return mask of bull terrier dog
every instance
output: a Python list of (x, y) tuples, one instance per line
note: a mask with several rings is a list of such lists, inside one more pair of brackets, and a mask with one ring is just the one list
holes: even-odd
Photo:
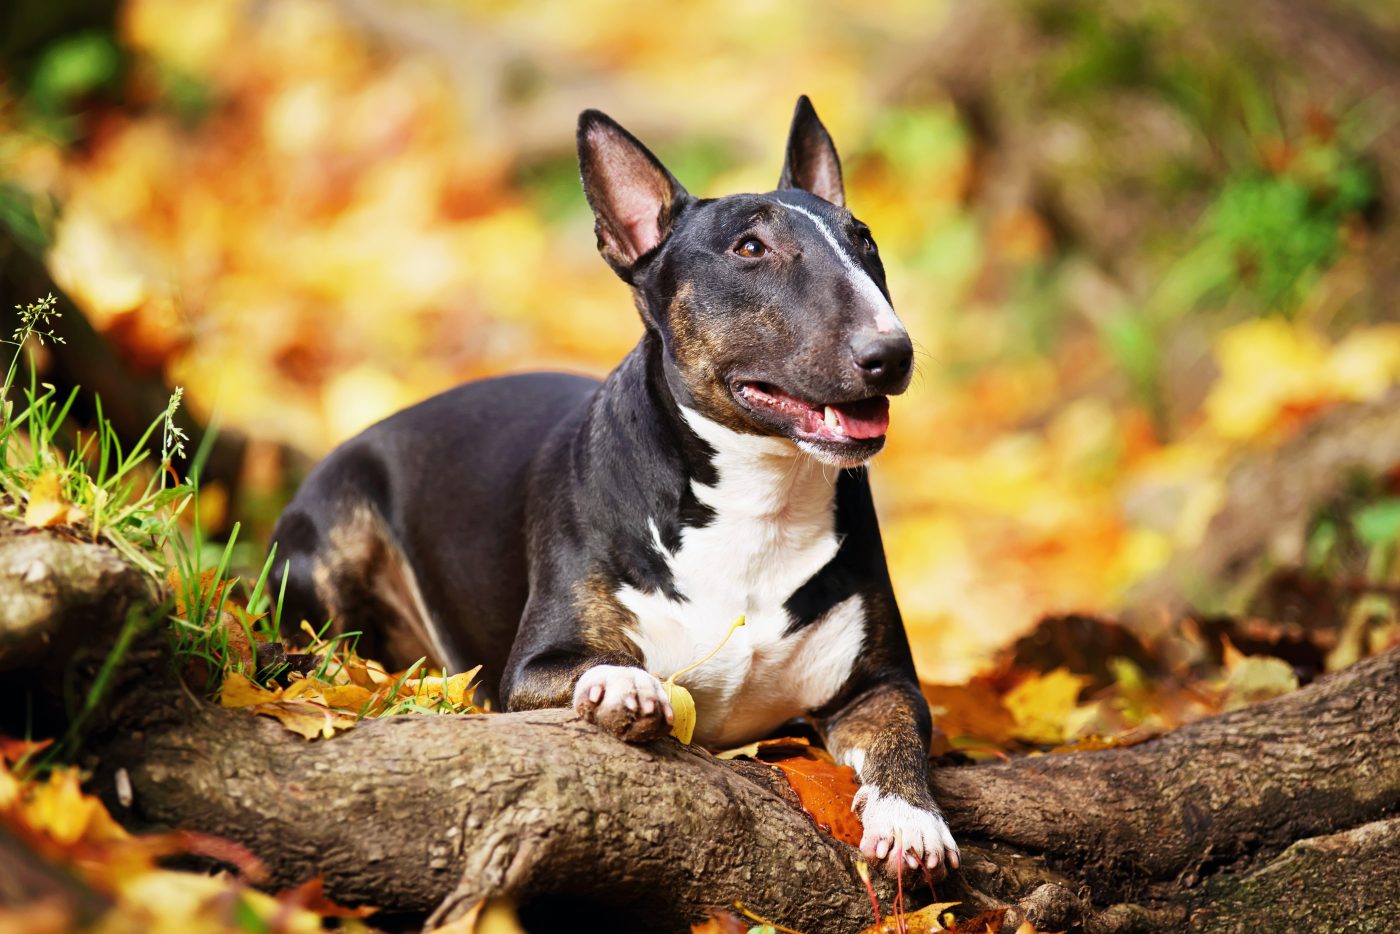
[(333, 620), (340, 631), (362, 631), (361, 650), (401, 667), (423, 656), (450, 670), (483, 664), (482, 693), (506, 711), (565, 706), (630, 743), (646, 743), (668, 734), (675, 714), (657, 674), (678, 671), (712, 651), (741, 614), (746, 619), (713, 658), (679, 678), (697, 704), (696, 742), (713, 748), (743, 744), (801, 716), (819, 731), (832, 755), (858, 773), (863, 854), (889, 871), (957, 867), (958, 849), (928, 787), (930, 721), (890, 582), (865, 465), (886, 443), (890, 397), (906, 390), (911, 378), (914, 348), (892, 305), (872, 231), (846, 207), (839, 155), (807, 97), (796, 106), (777, 190), (707, 199), (692, 197), (652, 153), (618, 123), (594, 109), (581, 114), (576, 132), (581, 176), (602, 257), (630, 289), (645, 328), (637, 345), (603, 381), (554, 373), (512, 375), (465, 384), (391, 416), (339, 447), (312, 472), (280, 519), (274, 535), (286, 583), (283, 619)]

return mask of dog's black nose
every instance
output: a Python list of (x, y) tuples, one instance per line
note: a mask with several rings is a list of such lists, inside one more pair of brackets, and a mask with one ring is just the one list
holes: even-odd
[(910, 373), (913, 357), (912, 343), (906, 333), (892, 334), (871, 334), (857, 337), (852, 346), (853, 358), (856, 368), (867, 382), (880, 388), (899, 383)]

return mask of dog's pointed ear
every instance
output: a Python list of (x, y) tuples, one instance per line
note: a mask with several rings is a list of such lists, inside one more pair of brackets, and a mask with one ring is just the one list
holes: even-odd
[(804, 95), (797, 100), (787, 145), (785, 162), (778, 185), (778, 189), (798, 189), (806, 191), (838, 206), (844, 206), (845, 200), (840, 160), (831, 137), (817, 115), (808, 97)]
[(587, 110), (580, 114), (577, 137), (578, 152), (583, 189), (595, 216), (595, 228), (600, 252), (612, 268), (627, 282), (637, 261), (660, 245), (670, 231), (673, 220), (690, 197), (672, 175), (648, 149), (626, 130), (605, 114), (595, 110)]

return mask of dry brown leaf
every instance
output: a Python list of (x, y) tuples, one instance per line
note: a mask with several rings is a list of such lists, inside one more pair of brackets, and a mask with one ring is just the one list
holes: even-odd
[(1223, 709), (1232, 710), (1289, 693), (1297, 689), (1299, 685), (1298, 677), (1291, 665), (1280, 659), (1268, 656), (1246, 656), (1230, 665)]

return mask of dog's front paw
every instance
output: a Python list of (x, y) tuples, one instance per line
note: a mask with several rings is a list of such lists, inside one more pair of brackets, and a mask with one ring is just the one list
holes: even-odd
[(625, 741), (636, 743), (646, 742), (667, 735), (674, 720), (674, 712), (661, 683), (656, 677), (639, 668), (607, 665), (598, 665), (587, 670), (579, 679), (573, 697), (573, 708), (587, 720), (598, 724)]
[(948, 867), (957, 868), (960, 862), (959, 850), (943, 817), (931, 802), (926, 806), (915, 805), (898, 796), (885, 794), (870, 786), (863, 786), (856, 794), (853, 809), (862, 816), (863, 834), (860, 850), (867, 860), (884, 865), (885, 872), (894, 877), (902, 868), (910, 870), (928, 869), (935, 879), (944, 877)]

